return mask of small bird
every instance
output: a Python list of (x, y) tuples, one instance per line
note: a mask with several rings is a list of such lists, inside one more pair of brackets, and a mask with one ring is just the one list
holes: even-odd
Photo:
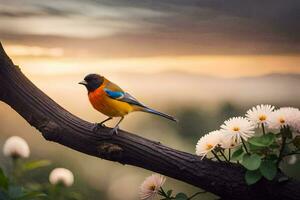
[(170, 120), (177, 122), (177, 119), (171, 116), (157, 111), (148, 107), (141, 103), (135, 98), (128, 93), (124, 91), (117, 85), (113, 83), (104, 77), (100, 75), (96, 74), (90, 74), (85, 77), (83, 81), (78, 83), (83, 85), (87, 88), (89, 100), (92, 105), (95, 109), (108, 117), (108, 118), (101, 122), (96, 125), (98, 126), (104, 126), (104, 123), (116, 117), (120, 117), (120, 119), (112, 130), (112, 134), (118, 134), (118, 129), (120, 124), (123, 120), (126, 115), (132, 112), (136, 111), (140, 111), (149, 113), (161, 116)]

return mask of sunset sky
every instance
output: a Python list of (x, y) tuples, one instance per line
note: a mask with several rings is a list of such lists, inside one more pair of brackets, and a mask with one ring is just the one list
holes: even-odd
[(72, 73), (87, 71), (154, 73), (164, 71), (180, 71), (225, 77), (248, 76), (272, 73), (300, 73), (300, 27), (299, 23), (300, 15), (300, 2), (296, 0), (196, 0), (162, 0), (158, 1), (142, 0), (51, 0), (0, 0), (0, 38), (9, 55), (28, 73), (47, 73), (51, 74)]
[[(219, 129), (223, 117), (241, 115), (254, 105), (267, 104), (278, 106), (291, 106), (300, 108), (300, 0), (0, 0), (0, 40), (5, 50), (12, 60), (35, 85), (56, 102), (74, 115), (92, 123), (100, 122), (107, 117), (93, 109), (89, 101), (86, 88), (78, 84), (88, 73), (99, 73), (118, 85), (147, 106), (181, 118), (178, 124), (169, 123), (163, 119), (140, 112), (127, 116), (120, 128), (177, 149), (193, 153), (196, 142), (188, 139), (185, 129), (200, 137), (208, 131)], [(64, 147), (43, 140), (42, 136), (9, 106), (0, 101), (0, 146), (9, 135), (19, 135), (28, 140), (36, 159), (53, 159), (53, 166), (69, 167), (73, 171), (80, 190), (90, 194), (96, 194), (95, 200), (103, 193), (111, 200), (138, 199), (138, 187), (150, 172), (101, 160), (71, 151)], [(199, 191), (199, 188), (192, 188), (170, 180), (168, 187), (191, 194)], [(114, 126), (118, 118), (107, 126)], [(208, 130), (209, 125), (215, 127)]]

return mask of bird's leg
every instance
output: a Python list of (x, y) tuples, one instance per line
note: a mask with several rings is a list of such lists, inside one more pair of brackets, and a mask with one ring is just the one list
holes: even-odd
[(97, 124), (99, 126), (106, 127), (104, 123), (114, 118), (110, 117), (101, 122)]
[(119, 124), (123, 121), (124, 117), (121, 117), (121, 118), (115, 126), (111, 131), (110, 133), (113, 135), (114, 134), (118, 135), (116, 134), (118, 134)]
[(94, 131), (96, 131), (101, 127), (107, 127), (103, 124), (106, 122), (112, 119), (112, 117), (110, 117), (108, 118), (103, 121), (99, 123), (96, 123), (94, 129)]

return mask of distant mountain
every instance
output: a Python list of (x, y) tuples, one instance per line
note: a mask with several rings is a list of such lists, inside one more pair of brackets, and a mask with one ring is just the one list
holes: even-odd
[[(109, 77), (112, 81), (118, 84), (124, 89), (128, 91), (137, 98), (149, 105), (160, 106), (166, 104), (176, 105), (181, 104), (188, 105), (192, 103), (201, 104), (212, 104), (229, 101), (241, 104), (273, 103), (283, 105), (300, 105), (300, 74), (270, 74), (262, 76), (252, 77), (230, 78), (223, 78), (194, 74), (184, 73), (174, 71), (154, 74), (126, 73), (111, 74)], [(77, 85), (78, 81), (82, 79), (81, 75), (53, 76), (49, 77), (31, 76), (32, 80), (45, 91), (58, 100), (60, 100), (67, 105), (78, 105), (78, 101), (85, 101), (85, 91), (81, 87)], [(72, 95), (67, 98), (66, 91)], [(74, 100), (74, 96), (79, 97)], [(68, 99), (70, 101), (65, 103)], [(60, 86), (57, 86), (58, 82)]]
[(239, 103), (274, 103), (283, 104), (287, 102), (294, 104), (300, 103), (300, 74), (270, 74), (254, 77), (228, 78), (223, 78), (185, 73), (171, 72), (173, 73), (167, 73), (148, 75), (143, 76), (143, 78), (138, 78), (131, 75), (130, 80), (126, 80), (123, 84), (128, 85), (130, 89), (134, 89), (138, 93), (142, 93), (147, 98), (153, 97), (154, 93), (156, 99), (167, 101), (177, 100), (175, 102), (200, 101), (209, 102), (232, 101)]

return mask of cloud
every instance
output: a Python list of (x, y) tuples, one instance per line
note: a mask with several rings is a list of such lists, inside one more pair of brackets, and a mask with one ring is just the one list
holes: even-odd
[(33, 45), (47, 45), (41, 37), (56, 41), (67, 49), (70, 42), (83, 48), (87, 48), (97, 55), (104, 50), (104, 54), (146, 56), (166, 54), (266, 54), (300, 53), (300, 27), (298, 22), (300, 10), (300, 2), (296, 0), (225, 0), (191, 0), (187, 1), (177, 0), (162, 0), (158, 1), (146, 0), (89, 0), (85, 1), (75, 0), (55, 0), (51, 1), (29, 0), (12, 0), (8, 3), (4, 0), (0, 0), (0, 36), (11, 41), (25, 41), (20, 38), (26, 38), (35, 43), (41, 42)]
[(10, 55), (15, 57), (17, 56), (21, 56), (40, 57), (60, 57), (64, 55), (64, 53), (63, 49), (59, 48), (43, 48), (35, 46), (31, 46), (13, 45), (9, 45), (5, 47), (6, 52)]

